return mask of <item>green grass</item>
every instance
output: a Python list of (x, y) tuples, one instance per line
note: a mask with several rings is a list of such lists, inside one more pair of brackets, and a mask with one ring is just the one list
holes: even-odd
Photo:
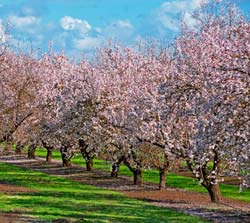
[[(169, 173), (167, 177), (167, 185), (171, 187), (184, 189), (186, 190), (204, 193), (207, 193), (206, 189), (200, 185), (196, 179), (190, 177), (186, 177), (178, 175), (171, 173)], [(224, 184), (220, 184), (220, 188), (223, 196), (229, 198), (250, 202), (250, 190), (247, 189), (240, 193), (239, 191), (239, 187)], [(143, 173), (143, 180), (146, 182), (159, 183), (159, 175), (158, 171), (154, 170), (145, 170)], [(94, 159), (94, 168), (101, 170), (110, 171), (110, 163), (106, 161), (102, 160)], [(77, 164), (75, 165), (85, 166), (85, 162), (80, 154), (78, 154), (72, 159), (72, 163)], [(121, 165), (120, 170), (120, 174), (132, 177), (132, 173), (125, 165)], [(44, 157), (46, 156), (46, 150), (42, 149), (38, 149), (36, 153), (38, 157), (39, 156)], [(56, 151), (53, 151), (53, 159), (61, 160), (60, 152)]]
[(81, 184), (77, 182), (71, 181), (61, 177), (50, 176), (46, 174), (39, 172), (17, 167), (6, 163), (0, 163), (0, 177), (1, 181), (8, 183), (26, 187), (35, 190), (35, 192), (21, 192), (13, 194), (5, 194), (0, 191), (0, 212), (17, 212), (21, 214), (31, 216), (49, 223), (54, 219), (64, 218), (65, 219), (78, 220), (78, 222), (118, 222), (135, 223), (140, 222), (145, 223), (189, 222), (207, 222), (198, 218), (163, 208), (152, 206), (145, 202), (139, 200), (126, 198), (119, 193), (90, 186)]

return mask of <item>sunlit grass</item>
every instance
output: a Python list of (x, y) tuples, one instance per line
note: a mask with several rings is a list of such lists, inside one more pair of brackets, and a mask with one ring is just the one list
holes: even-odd
[[(179, 188), (192, 191), (198, 192), (207, 193), (206, 189), (200, 185), (199, 186), (198, 180), (190, 177), (181, 176), (173, 173), (169, 173), (167, 177), (167, 185), (170, 187)], [(222, 184), (220, 184), (220, 188), (223, 196), (229, 198), (250, 202), (250, 190), (248, 189), (244, 190), (243, 192), (239, 192), (239, 187), (237, 186)], [(159, 175), (158, 171), (154, 170), (145, 170), (143, 173), (143, 180), (146, 182), (159, 183)], [(110, 163), (104, 160), (94, 159), (94, 168), (99, 170), (110, 171)], [(85, 166), (85, 162), (81, 155), (82, 154), (78, 154), (72, 159), (72, 163), (81, 166)], [(132, 177), (132, 173), (125, 165), (121, 165), (120, 170), (120, 174)], [(43, 149), (38, 149), (36, 153), (38, 156), (45, 157), (47, 151)], [(53, 159), (61, 160), (60, 151), (53, 151)]]
[(1, 181), (8, 183), (26, 187), (32, 189), (34, 192), (18, 192), (15, 194), (6, 194), (0, 191), (0, 212), (17, 212), (23, 215), (26, 215), (49, 222), (54, 219), (64, 218), (65, 219), (78, 220), (78, 222), (129, 222), (133, 223), (142, 222), (156, 223), (163, 222), (205, 222), (198, 218), (163, 208), (152, 206), (145, 202), (134, 199), (127, 198), (117, 192), (102, 189), (87, 185), (83, 185), (77, 182), (71, 181), (61, 177), (50, 176), (46, 174), (26, 169), (13, 166), (9, 164), (0, 163), (0, 177)]

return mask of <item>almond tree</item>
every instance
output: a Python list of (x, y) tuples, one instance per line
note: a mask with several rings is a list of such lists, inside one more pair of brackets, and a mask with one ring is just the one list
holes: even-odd
[[(148, 138), (151, 134), (148, 130), (144, 128), (149, 121), (158, 114), (157, 109), (158, 105), (157, 101), (158, 89), (158, 85), (164, 80), (169, 68), (169, 58), (165, 50), (157, 51), (159, 49), (153, 44), (147, 47), (141, 45), (139, 51), (135, 48), (124, 48), (119, 45), (112, 46), (101, 50), (99, 53), (97, 68), (103, 80), (101, 87), (101, 94), (100, 102), (105, 108), (101, 115), (105, 118), (106, 130), (111, 139), (111, 143), (117, 150), (117, 154), (121, 154), (113, 161), (119, 162), (123, 157), (123, 161), (134, 174), (134, 184), (141, 184), (141, 172), (143, 168), (152, 166), (152, 161), (149, 161), (147, 154), (143, 153), (139, 145)], [(160, 147), (163, 151), (165, 147)]]
[(16, 53), (10, 51), (6, 51), (3, 61), (1, 65), (5, 67), (1, 75), (1, 102), (0, 109), (1, 119), (0, 124), (1, 128), (0, 135), (0, 141), (5, 141), (7, 146), (10, 145), (13, 139), (13, 135), (22, 124), (30, 117), (35, 113), (37, 106), (37, 94), (36, 92), (39, 88), (40, 84), (40, 80), (36, 75), (35, 68), (38, 62), (33, 58), (31, 54), (24, 54), (20, 53), (18, 56)]
[[(77, 150), (81, 151), (86, 161), (87, 169), (92, 170), (93, 159), (99, 149), (97, 145), (100, 140), (97, 136), (97, 132), (95, 127), (96, 123), (96, 107), (98, 106), (96, 96), (97, 96), (96, 85), (98, 84), (93, 67), (83, 59), (78, 63), (70, 60), (64, 53), (58, 54), (51, 53), (44, 56), (42, 61), (45, 72), (42, 68), (41, 72), (44, 82), (43, 97), (44, 105), (43, 114), (46, 118), (43, 122), (46, 137), (42, 137), (43, 144), (50, 148), (54, 145), (61, 148), (62, 157), (67, 166), (72, 156)], [(46, 126), (52, 126), (52, 128), (46, 128)], [(51, 133), (51, 141), (50, 136), (49, 132)], [(47, 132), (48, 129), (52, 130)]]
[(46, 148), (48, 152), (47, 156), (49, 157), (49, 153), (51, 153), (52, 148), (60, 149), (62, 156), (63, 166), (70, 166), (70, 160), (73, 155), (75, 151), (75, 143), (69, 134), (66, 133), (64, 128), (66, 124), (62, 118), (65, 113), (65, 111), (69, 110), (70, 106), (74, 103), (74, 99), (71, 93), (71, 89), (73, 89), (72, 83), (69, 82), (74, 79), (75, 71), (75, 64), (62, 52), (58, 54), (53, 52), (52, 48), (48, 54), (44, 54), (40, 61), (40, 66), (41, 68), (39, 74), (41, 77), (43, 84), (41, 90), (41, 110), (38, 117), (40, 129), (37, 133), (41, 143)]
[[(15, 133), (15, 140), (22, 143), (24, 145), (30, 145), (29, 155), (34, 157), (35, 148), (40, 145), (46, 147), (48, 152), (47, 157), (47, 161), (51, 161), (51, 151), (53, 147), (58, 149), (63, 146), (64, 141), (62, 135), (59, 136), (58, 130), (60, 130), (60, 108), (64, 105), (61, 98), (65, 95), (64, 84), (71, 73), (72, 65), (62, 52), (62, 54), (55, 54), (51, 49), (49, 53), (42, 55), (40, 59), (30, 58), (29, 57), (30, 63), (35, 61), (35, 66), (31, 67), (30, 73), (35, 75), (31, 77), (32, 81), (38, 79), (38, 86), (36, 89), (32, 88), (34, 97), (34, 101), (32, 103), (29, 108), (34, 108), (32, 115), (25, 118)], [(24, 86), (23, 89), (31, 89), (32, 85), (28, 82), (29, 86)]]
[[(219, 187), (220, 177), (224, 172), (228, 172), (232, 167), (241, 166), (244, 157), (249, 157), (249, 62), (249, 23), (243, 18), (238, 18), (238, 12), (233, 8), (225, 15), (221, 16), (210, 16), (210, 19), (195, 29), (184, 31), (181, 36), (177, 39), (175, 57), (177, 71), (172, 82), (166, 82), (160, 87), (165, 99), (166, 110), (169, 110), (165, 125), (168, 125), (169, 130), (165, 132), (166, 138), (166, 144), (169, 152), (185, 159), (190, 169), (201, 184), (208, 190), (212, 202), (218, 202), (221, 198)], [(236, 172), (236, 169), (231, 170)]]

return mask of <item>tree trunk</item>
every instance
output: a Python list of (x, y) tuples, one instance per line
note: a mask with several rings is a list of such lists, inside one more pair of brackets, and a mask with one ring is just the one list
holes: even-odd
[(159, 171), (160, 179), (159, 186), (159, 190), (163, 191), (166, 190), (166, 181), (167, 169), (165, 168), (161, 168)]
[(141, 186), (142, 184), (142, 171), (139, 169), (137, 169), (133, 171), (134, 182), (134, 186), (135, 185)]
[(16, 145), (15, 153), (17, 154), (21, 154), (21, 149), (22, 151), (23, 146), (19, 144)]
[(93, 166), (94, 168), (93, 161), (94, 157), (92, 157), (90, 153), (87, 150), (88, 146), (83, 139), (79, 139), (79, 143), (80, 149), (82, 156), (84, 159), (86, 163), (86, 170), (90, 172), (93, 171)]
[(120, 165), (124, 159), (124, 156), (121, 156), (118, 160), (113, 163), (111, 167), (111, 177), (113, 177), (117, 178), (118, 176)]
[(85, 160), (86, 162), (86, 170), (90, 172), (94, 171), (93, 170), (93, 158), (89, 158)]
[(210, 196), (211, 202), (215, 202), (215, 203), (219, 202), (221, 198), (221, 194), (219, 186), (219, 183), (215, 184), (211, 184), (207, 187), (206, 188), (208, 191)]
[(31, 159), (35, 159), (36, 158), (35, 155), (35, 150), (36, 150), (35, 146), (30, 146), (28, 149), (28, 158)]
[(52, 152), (52, 148), (47, 148), (46, 161), (48, 163), (52, 163), (52, 157), (53, 159)]
[(7, 141), (4, 147), (3, 153), (6, 154), (10, 154), (12, 150), (12, 143), (9, 141)]
[(170, 164), (168, 156), (165, 152), (164, 155), (164, 161), (163, 168), (162, 166), (159, 170), (160, 179), (159, 186), (159, 190), (166, 190), (166, 177)]
[(63, 165), (62, 163), (63, 167), (71, 167), (72, 165), (70, 161), (70, 160), (62, 158)]
[(140, 166), (142, 165), (138, 165), (141, 163), (137, 163), (137, 167), (132, 166), (129, 161), (125, 158), (124, 157), (124, 161), (123, 159), (125, 165), (126, 165), (133, 174), (134, 184), (135, 185), (141, 186), (142, 182), (142, 172)]
[(60, 149), (62, 161), (62, 166), (65, 167), (71, 167), (72, 165), (69, 158), (67, 156), (67, 148), (64, 147)]
[(117, 164), (116, 162), (112, 164), (111, 169), (111, 177), (117, 178), (118, 176), (119, 168), (119, 164)]

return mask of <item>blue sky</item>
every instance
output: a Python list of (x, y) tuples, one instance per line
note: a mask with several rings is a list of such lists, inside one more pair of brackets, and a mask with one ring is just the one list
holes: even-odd
[[(180, 15), (183, 16), (185, 21), (191, 26), (194, 22), (189, 13), (189, 12), (198, 8), (201, 0), (0, 0), (0, 37), (3, 37), (4, 27), (8, 21), (10, 25), (9, 31), (12, 43), (23, 48), (29, 48), (30, 44), (36, 49), (46, 50), (50, 40), (56, 49), (63, 49), (69, 54), (79, 54), (82, 52), (90, 52), (104, 42), (112, 38), (120, 41), (127, 45), (131, 44), (138, 39), (143, 39), (148, 37), (160, 39), (162, 41), (170, 39), (178, 32), (178, 19)], [(246, 15), (250, 15), (250, 0), (236, 0), (232, 2), (237, 4)]]

